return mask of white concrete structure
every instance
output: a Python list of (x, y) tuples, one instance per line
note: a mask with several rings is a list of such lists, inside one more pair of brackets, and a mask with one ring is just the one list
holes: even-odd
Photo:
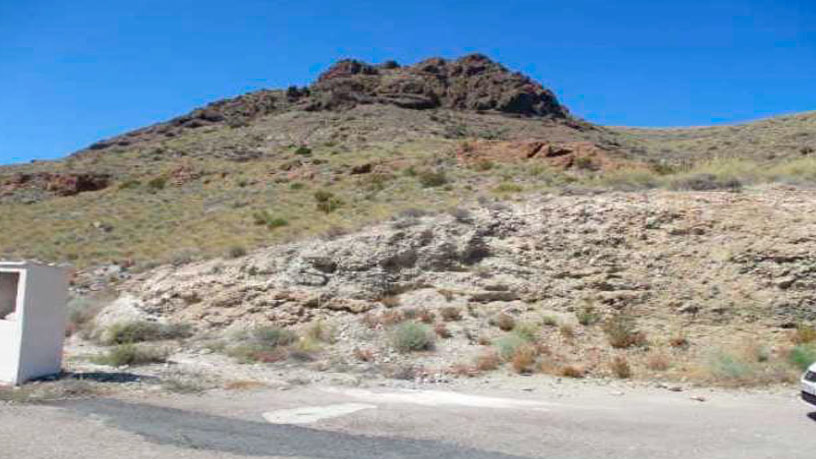
[(67, 273), (61, 268), (28, 262), (10, 262), (0, 261), (0, 383), (11, 384), (21, 384), (30, 379), (59, 373), (61, 370), (63, 341), (65, 333), (67, 290)]

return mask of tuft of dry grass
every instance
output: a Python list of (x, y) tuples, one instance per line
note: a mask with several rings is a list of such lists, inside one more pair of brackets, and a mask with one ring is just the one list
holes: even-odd
[(529, 344), (525, 344), (517, 347), (512, 357), (511, 364), (514, 371), (520, 374), (524, 374), (533, 372), (536, 363), (537, 351), (535, 347)]
[(816, 342), (816, 328), (805, 324), (799, 324), (796, 329), (791, 336), (791, 342), (797, 345), (802, 344), (806, 344)]
[(481, 353), (476, 357), (475, 362), (475, 367), (480, 371), (490, 371), (494, 370), (498, 368), (500, 364), (500, 359), (497, 353), (493, 350), (488, 350)]
[(571, 324), (567, 323), (562, 323), (559, 327), (559, 333), (565, 338), (569, 340), (573, 339), (575, 336), (575, 332), (574, 328)]
[(364, 362), (372, 362), (374, 359), (374, 353), (371, 349), (355, 348), (353, 351), (354, 358), (359, 361)]
[(617, 313), (606, 320), (603, 325), (603, 329), (611, 346), (619, 349), (642, 345), (646, 344), (646, 337), (644, 333), (637, 330), (635, 318), (624, 313)]
[(462, 319), (462, 312), (460, 308), (452, 306), (447, 306), (440, 309), (440, 316), (446, 321), (458, 321)]
[(583, 378), (585, 375), (585, 371), (580, 367), (573, 365), (566, 365), (561, 367), (559, 373), (562, 376), (572, 378)]
[(630, 366), (626, 357), (618, 355), (614, 357), (610, 363), (610, 368), (613, 374), (618, 378), (623, 379), (629, 379), (632, 375), (632, 370)]
[(259, 381), (251, 380), (232, 380), (234, 381), (229, 381), (224, 384), (224, 389), (227, 390), (244, 391), (262, 389), (268, 387), (265, 383)]
[(669, 356), (662, 352), (650, 352), (646, 359), (646, 365), (648, 369), (655, 371), (665, 371), (669, 369), (670, 365), (670, 360)]
[(452, 333), (450, 331), (447, 327), (445, 323), (439, 323), (434, 326), (434, 333), (441, 338), (446, 339), (452, 337)]

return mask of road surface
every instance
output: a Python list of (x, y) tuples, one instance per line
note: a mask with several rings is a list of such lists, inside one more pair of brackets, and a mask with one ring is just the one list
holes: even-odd
[(329, 458), (508, 458), (527, 457), (572, 458), (816, 458), (816, 412), (797, 400), (794, 394), (740, 393), (723, 391), (675, 392), (658, 389), (619, 389), (590, 385), (559, 390), (551, 388), (529, 388), (525, 390), (413, 391), (391, 389), (305, 386), (288, 390), (218, 391), (202, 395), (149, 395), (74, 401), (46, 405), (0, 406), (0, 458), (200, 458), (277, 457)]

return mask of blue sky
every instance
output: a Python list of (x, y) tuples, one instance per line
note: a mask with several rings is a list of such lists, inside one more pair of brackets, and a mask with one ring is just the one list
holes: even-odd
[(777, 114), (816, 109), (816, 0), (716, 0), (424, 1), (232, 1), (0, 0), (0, 163), (61, 157), (102, 138), (179, 115), (205, 103), (256, 89), (310, 83), (320, 71), (339, 58), (354, 57), (374, 62), (392, 58), (408, 64), (429, 56), (453, 57), (479, 51), (540, 81), (577, 115), (602, 124), (650, 126), (696, 125), (740, 121)]

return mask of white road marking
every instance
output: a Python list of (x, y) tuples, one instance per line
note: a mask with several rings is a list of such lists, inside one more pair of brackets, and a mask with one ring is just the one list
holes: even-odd
[(397, 392), (377, 392), (361, 389), (324, 388), (326, 392), (338, 393), (372, 403), (395, 403), (414, 404), (426, 406), (461, 406), (481, 408), (518, 409), (530, 409), (538, 411), (547, 411), (548, 406), (552, 407), (558, 404), (537, 401), (491, 397), (464, 394), (453, 392), (437, 391), (405, 390)]
[(355, 403), (346, 403), (321, 406), (297, 407), (299, 408), (277, 410), (263, 413), (262, 415), (266, 421), (275, 424), (309, 424), (324, 419), (332, 418), (347, 415), (365, 409), (375, 409), (375, 405)]

